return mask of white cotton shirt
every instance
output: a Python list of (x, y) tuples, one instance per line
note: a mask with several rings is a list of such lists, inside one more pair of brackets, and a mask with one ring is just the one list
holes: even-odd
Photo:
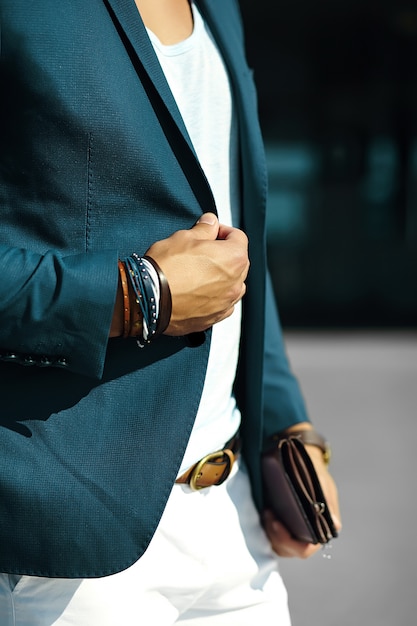
[[(182, 116), (200, 163), (212, 189), (221, 223), (232, 225), (232, 215), (239, 217), (238, 143), (236, 118), (233, 113), (233, 102), (228, 78), (222, 59), (210, 33), (194, 4), (192, 4), (194, 27), (190, 37), (174, 45), (163, 45), (150, 29), (148, 33), (166, 78)], [(211, 346), (206, 377), (201, 400), (189, 443), (178, 475), (206, 454), (222, 448), (225, 442), (229, 440), (239, 428), (240, 416), (232, 390), (235, 377), (239, 348), (241, 320), (241, 304), (236, 305), (232, 316), (213, 326)]]

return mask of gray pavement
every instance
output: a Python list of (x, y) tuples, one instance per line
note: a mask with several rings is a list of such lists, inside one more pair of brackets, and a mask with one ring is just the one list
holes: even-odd
[(417, 626), (417, 452), (417, 332), (361, 333), (286, 332), (287, 349), (292, 366), (301, 384), (309, 411), (317, 428), (331, 440), (334, 453), (331, 466), (338, 483), (342, 508), (343, 532), (333, 543), (330, 559), (324, 558), (320, 552), (307, 561), (282, 559), (281, 568), (289, 593), (293, 626)]

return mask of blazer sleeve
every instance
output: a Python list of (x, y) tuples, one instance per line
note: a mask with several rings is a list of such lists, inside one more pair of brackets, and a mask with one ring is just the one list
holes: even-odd
[(45, 367), (59, 367), (95, 378), (102, 376), (110, 326), (112, 318), (118, 280), (117, 255), (115, 251), (98, 252), (65, 256), (53, 251), (40, 254), (27, 250), (0, 245), (0, 361), (25, 365)]
[(297, 380), (293, 373), (286, 353), (283, 335), (270, 277), (268, 273), (266, 288), (266, 306), (265, 339), (263, 391), (264, 407), (264, 439), (296, 423), (310, 421), (307, 412), (304, 400)]

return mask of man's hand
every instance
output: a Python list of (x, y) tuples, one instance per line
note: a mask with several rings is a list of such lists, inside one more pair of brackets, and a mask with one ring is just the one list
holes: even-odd
[[(274, 550), (279, 556), (286, 557), (292, 557), (307, 558), (313, 555), (321, 548), (321, 544), (311, 544), (298, 541), (292, 538), (290, 534), (284, 526), (278, 521), (270, 510), (265, 510), (263, 518), (264, 526), (268, 537)], [(336, 485), (324, 462), (321, 450), (315, 446), (307, 445), (306, 448), (311, 458), (315, 468), (331, 513), (335, 527), (337, 531), (341, 530), (340, 512)]]
[(178, 231), (168, 238), (157, 242), (150, 247), (146, 253), (156, 261), (167, 278), (172, 298), (172, 310), (171, 319), (165, 334), (178, 336), (204, 330), (231, 315), (235, 305), (243, 296), (246, 290), (245, 282), (249, 267), (247, 237), (241, 230), (220, 224), (214, 214), (208, 213), (203, 215), (192, 229)]

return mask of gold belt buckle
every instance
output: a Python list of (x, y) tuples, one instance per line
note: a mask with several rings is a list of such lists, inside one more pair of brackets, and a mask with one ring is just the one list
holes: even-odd
[(196, 483), (202, 474), (202, 470), (205, 464), (216, 459), (222, 458), (226, 455), (228, 462), (228, 467), (224, 471), (219, 482), (213, 483), (216, 485), (220, 485), (228, 477), (230, 473), (234, 463), (235, 457), (232, 451), (228, 449), (224, 449), (206, 455), (198, 462), (191, 473), (189, 481), (189, 485), (192, 490), (199, 490), (205, 488), (205, 486), (200, 486)]

